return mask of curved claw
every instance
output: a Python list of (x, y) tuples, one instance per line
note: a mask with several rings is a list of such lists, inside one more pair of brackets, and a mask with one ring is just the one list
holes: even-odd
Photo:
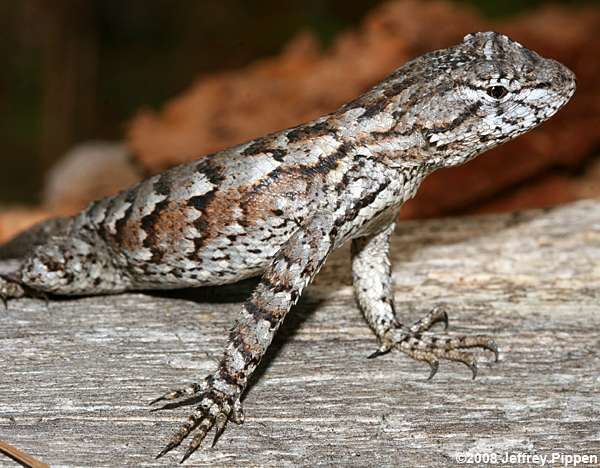
[(184, 455), (180, 461), (180, 464), (184, 463), (197, 449), (199, 446), (205, 434), (197, 441), (198, 436), (196, 436), (184, 454)]
[(372, 359), (388, 353), (391, 351), (391, 348), (380, 348), (368, 356), (367, 355), (367, 359)]
[(476, 380), (475, 379), (477, 375), (478, 368), (476, 360), (471, 363), (464, 363), (471, 369), (472, 373), (472, 380)]
[(437, 306), (430, 312), (433, 316), (430, 327), (440, 322), (444, 322), (444, 330), (448, 330), (449, 322), (448, 313), (444, 307)]
[(182, 458), (179, 463), (182, 464), (189, 458), (196, 449), (196, 448), (189, 447)]
[(167, 444), (167, 445), (155, 458), (155, 459), (159, 459), (160, 458), (173, 449), (179, 445), (179, 443), (171, 442)]
[[(163, 396), (161, 396), (157, 398), (148, 403), (149, 406), (151, 406), (161, 401), (163, 401), (167, 399)], [(150, 411), (155, 411), (158, 409), (153, 409)]]
[(214, 447), (217, 441), (223, 432), (224, 432), (228, 419), (227, 415), (223, 413), (219, 413), (216, 418), (215, 423), (215, 433), (211, 447)]
[(439, 361), (436, 360), (434, 361), (429, 362), (430, 366), (430, 374), (426, 381), (428, 381), (432, 380), (432, 379), (436, 374), (439, 368)]
[(445, 332), (448, 328), (449, 324), (449, 319), (446, 310), (443, 310), (441, 321), (443, 321), (444, 325), (444, 328)]
[(148, 405), (152, 405), (161, 401), (169, 401), (178, 399), (184, 396), (192, 396), (199, 392), (203, 389), (202, 385), (196, 383), (192, 383), (182, 388), (176, 390), (172, 390), (153, 400)]
[(165, 454), (174, 448), (180, 445), (183, 440), (195, 429), (202, 423), (201, 419), (196, 414), (192, 414), (187, 420), (179, 429), (178, 431), (174, 433), (167, 444), (167, 446), (158, 454), (156, 458), (162, 457)]
[[(165, 410), (178, 408), (182, 406), (186, 406), (191, 405), (197, 403), (200, 397), (196, 396), (192, 396), (189, 397), (182, 400), (170, 402), (163, 405), (159, 407), (151, 408), (148, 412), (155, 412)], [(155, 400), (149, 405), (151, 405), (159, 401), (168, 401), (169, 399), (161, 397), (161, 398)]]
[[(149, 406), (151, 406), (159, 402), (172, 400), (174, 398), (169, 398), (172, 393), (175, 393), (173, 392), (168, 392), (157, 398), (149, 402)], [(158, 411), (164, 409), (168, 409), (167, 405), (158, 408), (154, 408), (149, 411), (152, 412)]]
[(194, 453), (199, 447), (214, 424), (216, 420), (211, 416), (205, 415), (200, 424), (199, 431), (193, 438), (188, 447), (183, 457), (180, 462), (181, 464)]
[(499, 362), (499, 352), (498, 347), (496, 343), (493, 339), (490, 339), (489, 343), (484, 348), (488, 350), (493, 352), (495, 357), (495, 362)]
[(149, 412), (154, 412), (161, 411), (169, 409), (173, 409), (179, 407), (180, 405), (179, 403), (175, 402), (173, 403), (169, 403), (165, 404), (162, 406), (150, 409)]

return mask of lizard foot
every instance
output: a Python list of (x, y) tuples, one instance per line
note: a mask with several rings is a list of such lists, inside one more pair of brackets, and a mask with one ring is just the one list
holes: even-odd
[(17, 283), (9, 279), (0, 276), (0, 303), (1, 301), (6, 309), (7, 305), (7, 301), (10, 299), (14, 299), (24, 297), (26, 293), (24, 287)]
[(448, 325), (448, 318), (446, 310), (440, 307), (436, 307), (423, 318), (415, 322), (410, 326), (399, 325), (388, 331), (384, 336), (380, 348), (368, 357), (373, 358), (386, 353), (395, 348), (401, 351), (416, 360), (426, 362), (430, 365), (431, 371), (428, 380), (432, 379), (437, 372), (440, 359), (462, 362), (470, 368), (474, 379), (477, 374), (477, 363), (473, 353), (463, 350), (471, 348), (480, 348), (492, 351), (495, 355), (495, 360), (498, 361), (498, 348), (494, 340), (486, 335), (460, 336), (456, 337), (442, 336), (429, 332), (430, 328), (437, 323), (443, 322), (446, 330)]
[(200, 445), (212, 427), (215, 426), (215, 433), (212, 445), (213, 447), (225, 428), (229, 419), (240, 425), (244, 419), (238, 391), (231, 394), (229, 390), (231, 386), (225, 385), (222, 390), (217, 389), (216, 380), (211, 376), (200, 384), (193, 384), (168, 392), (150, 403), (153, 404), (162, 401), (173, 401), (184, 397), (183, 401), (168, 403), (152, 411), (174, 408), (185, 404), (186, 400), (200, 401), (183, 425), (172, 436), (165, 447), (155, 458), (159, 458), (181, 444), (186, 437), (196, 430), (194, 435), (181, 461), (182, 464)]

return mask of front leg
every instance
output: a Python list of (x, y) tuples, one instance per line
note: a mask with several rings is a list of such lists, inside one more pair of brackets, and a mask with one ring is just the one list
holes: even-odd
[(439, 336), (428, 331), (435, 323), (444, 322), (447, 328), (448, 317), (445, 310), (439, 307), (408, 327), (398, 321), (395, 313), (389, 256), (390, 237), (394, 229), (394, 223), (381, 232), (371, 236), (354, 239), (352, 243), (352, 267), (354, 291), (360, 308), (370, 326), (378, 338), (380, 346), (369, 358), (385, 354), (395, 347), (416, 360), (427, 362), (431, 367), (430, 380), (437, 372), (440, 358), (462, 362), (470, 367), (475, 378), (477, 368), (474, 356), (463, 350), (469, 348), (483, 348), (493, 351), (497, 357), (497, 347), (493, 339), (484, 335), (465, 336), (455, 337)]
[[(179, 430), (173, 435), (165, 448), (157, 458), (179, 445), (192, 431), (197, 430), (186, 452), (182, 461), (189, 457), (199, 446), (210, 429), (215, 426), (215, 441), (224, 429), (228, 420), (241, 423), (243, 419), (240, 399), (250, 376), (256, 368), (289, 310), (298, 300), (303, 290), (312, 280), (323, 264), (333, 245), (333, 220), (327, 215), (318, 215), (302, 225), (296, 233), (285, 243), (266, 270), (251, 297), (243, 306), (240, 317), (231, 332), (228, 345), (216, 372), (206, 378), (203, 382), (172, 391), (154, 401), (173, 400), (183, 397), (199, 398), (200, 403)], [(163, 408), (169, 408), (177, 405), (172, 403)]]

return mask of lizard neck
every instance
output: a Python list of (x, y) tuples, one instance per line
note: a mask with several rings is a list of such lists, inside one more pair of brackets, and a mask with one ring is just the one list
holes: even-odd
[(378, 160), (385, 165), (395, 169), (410, 170), (418, 168), (428, 173), (443, 166), (442, 160), (426, 141), (418, 128), (408, 127), (400, 120), (395, 119), (391, 113), (383, 112), (374, 113), (359, 107), (358, 108), (342, 109), (328, 119), (330, 127), (334, 128), (337, 136), (347, 148), (351, 148), (352, 154), (358, 156), (362, 155)]

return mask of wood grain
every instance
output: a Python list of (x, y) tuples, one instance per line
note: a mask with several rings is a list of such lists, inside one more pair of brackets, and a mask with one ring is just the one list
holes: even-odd
[[(416, 319), (436, 304), (445, 303), (451, 309), (449, 333), (487, 333), (495, 336), (500, 347), (500, 362), (494, 365), (490, 355), (482, 354), (478, 378), (472, 382), (469, 369), (457, 363), (443, 363), (433, 381), (425, 381), (430, 369), (395, 352), (367, 361), (376, 344), (353, 301), (347, 247), (335, 253), (283, 327), (244, 400), (246, 421), (242, 427), (231, 424), (215, 448), (200, 449), (187, 464), (191, 466), (211, 465), (230, 466), (344, 464), (367, 466), (446, 466), (454, 464), (457, 454), (481, 453), (600, 454), (600, 300), (600, 201), (587, 201), (551, 210), (510, 215), (401, 223), (393, 240), (394, 274), (397, 308), (407, 322)], [(50, 465), (105, 466), (170, 466), (180, 459), (181, 451), (156, 462), (153, 458), (189, 411), (189, 407), (149, 414), (147, 403), (167, 389), (206, 375), (214, 366), (226, 342), (227, 332), (253, 282), (231, 286), (165, 295), (135, 294), (45, 302), (29, 299), (10, 302), (8, 310), (0, 310), (0, 438)], [(0, 466), (14, 466), (14, 462), (0, 456)]]

